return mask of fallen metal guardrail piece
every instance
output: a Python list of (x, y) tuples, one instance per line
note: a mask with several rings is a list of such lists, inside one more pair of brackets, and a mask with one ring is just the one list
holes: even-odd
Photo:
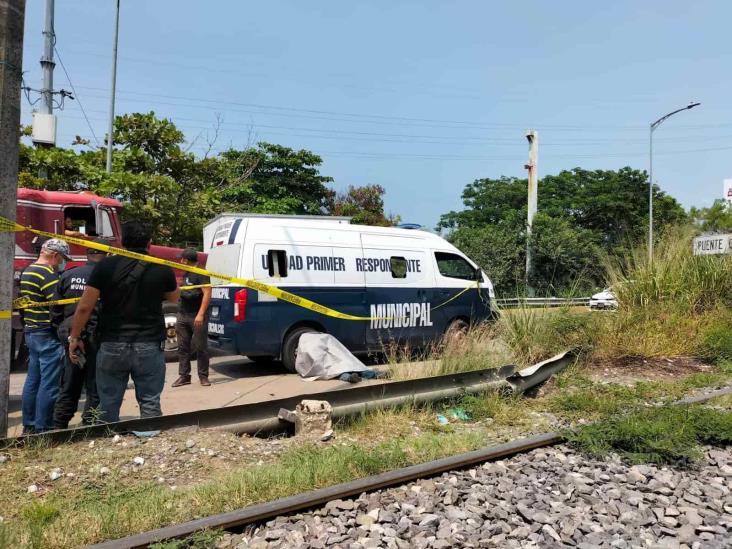
[(109, 436), (115, 433), (164, 430), (191, 426), (229, 431), (239, 434), (261, 434), (289, 431), (293, 425), (279, 417), (280, 409), (293, 410), (303, 399), (328, 401), (333, 409), (333, 418), (347, 417), (407, 403), (424, 403), (457, 398), (465, 394), (478, 394), (489, 389), (504, 389), (520, 393), (544, 381), (554, 373), (564, 368), (575, 359), (574, 351), (566, 351), (527, 370), (516, 373), (516, 367), (512, 365), (495, 368), (402, 381), (363, 385), (352, 388), (305, 394), (286, 398), (227, 407), (202, 410), (149, 418), (143, 418), (55, 431), (0, 440), (0, 448), (21, 444), (28, 440), (41, 439), (52, 442), (64, 442), (87, 438)]
[(535, 365), (516, 372), (506, 378), (506, 381), (514, 388), (514, 392), (519, 393), (523, 393), (537, 386), (546, 381), (553, 375), (561, 371), (576, 361), (577, 357), (576, 352), (568, 350)]
[(509, 365), (503, 367), (403, 381), (389, 382), (381, 384), (365, 384), (345, 389), (309, 393), (280, 399), (145, 418), (126, 420), (120, 422), (78, 427), (19, 437), (0, 439), (0, 448), (40, 439), (52, 442), (62, 442), (87, 438), (110, 436), (115, 433), (128, 433), (134, 431), (166, 430), (194, 426), (202, 428), (221, 429), (241, 433), (275, 432), (285, 430), (286, 424), (277, 419), (280, 408), (293, 410), (302, 399), (327, 400), (334, 408), (366, 410), (384, 406), (396, 401), (405, 401), (418, 395), (447, 388), (457, 394), (472, 387), (485, 387), (505, 384), (505, 378), (516, 370), (515, 366)]

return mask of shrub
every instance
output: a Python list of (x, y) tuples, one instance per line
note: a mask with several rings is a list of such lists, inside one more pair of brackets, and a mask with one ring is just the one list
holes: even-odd
[(700, 356), (716, 363), (732, 361), (732, 315), (727, 314), (714, 320), (701, 331), (701, 340), (699, 352)]

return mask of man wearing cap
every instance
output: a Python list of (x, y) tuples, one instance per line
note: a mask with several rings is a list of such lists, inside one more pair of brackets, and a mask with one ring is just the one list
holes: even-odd
[(63, 240), (52, 238), (43, 243), (38, 260), (23, 271), (20, 281), (20, 296), (39, 305), (22, 309), (25, 341), (29, 351), (29, 360), (28, 371), (22, 394), (22, 412), (23, 434), (46, 431), (52, 428), (52, 416), (59, 389), (59, 380), (63, 365), (64, 349), (51, 324), (50, 309), (45, 303), (54, 299), (55, 292), (59, 279), (59, 273), (65, 269), (66, 263), (70, 258), (68, 244)]
[[(73, 363), (66, 353), (60, 383), (60, 392), (56, 401), (53, 418), (53, 429), (65, 429), (76, 412), (83, 387), (86, 395), (81, 424), (94, 424), (94, 411), (99, 407), (99, 399), (96, 387), (96, 359), (97, 351), (96, 330), (99, 306), (97, 305), (81, 335), (85, 349), (85, 361), (83, 365)], [(63, 272), (56, 287), (55, 299), (80, 298), (97, 263), (107, 256), (106, 252), (87, 247), (87, 264)], [(70, 332), (72, 319), (77, 306), (76, 302), (71, 304), (53, 306), (51, 310), (51, 321), (56, 329), (60, 341), (67, 342)], [(103, 244), (110, 244), (106, 239), (98, 238), (93, 242)]]
[[(171, 386), (176, 387), (191, 384), (191, 357), (194, 347), (197, 352), (197, 371), (201, 386), (211, 386), (208, 378), (209, 372), (209, 364), (207, 322), (207, 311), (211, 296), (211, 287), (181, 290), (176, 326), (176, 331), (179, 353), (179, 377)], [(196, 286), (210, 283), (209, 277), (195, 273), (186, 272), (182, 286)], [(198, 256), (196, 249), (188, 248), (181, 253), (181, 264), (194, 266), (197, 264)]]

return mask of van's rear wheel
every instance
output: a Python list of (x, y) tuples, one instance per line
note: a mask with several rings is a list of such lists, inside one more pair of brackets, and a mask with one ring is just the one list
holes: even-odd
[(296, 373), (296, 369), (295, 365), (298, 345), (300, 337), (304, 334), (309, 333), (320, 333), (317, 329), (310, 327), (299, 327), (291, 331), (285, 338), (282, 349), (282, 362), (286, 370), (292, 373)]
[(454, 319), (449, 325), (445, 333), (445, 344), (449, 345), (459, 343), (464, 340), (467, 334), (469, 327), (468, 323), (462, 319)]

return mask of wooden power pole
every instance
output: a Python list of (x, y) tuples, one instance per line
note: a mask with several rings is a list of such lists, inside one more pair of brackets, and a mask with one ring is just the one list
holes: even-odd
[[(0, 0), (0, 216), (15, 220), (16, 212), (20, 127), (20, 103), (25, 5), (25, 0)], [(0, 231), (0, 437), (6, 436), (8, 420), (9, 380), (11, 359), (11, 315), (13, 283), (15, 233)]]

